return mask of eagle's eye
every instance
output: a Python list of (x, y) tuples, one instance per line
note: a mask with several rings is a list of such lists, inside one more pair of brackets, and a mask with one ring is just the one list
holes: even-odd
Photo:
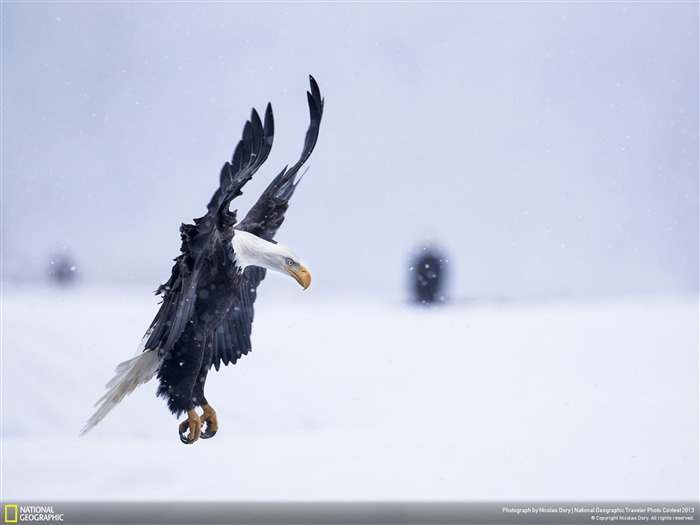
[(294, 266), (294, 260), (290, 258), (286, 258), (286, 264), (289, 266)]

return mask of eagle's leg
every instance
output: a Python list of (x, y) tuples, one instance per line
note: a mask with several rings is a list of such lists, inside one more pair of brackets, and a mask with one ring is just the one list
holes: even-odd
[(217, 415), (214, 409), (207, 403), (207, 404), (202, 405), (203, 412), (200, 418), (202, 428), (206, 422), (207, 426), (205, 431), (201, 433), (201, 439), (207, 439), (213, 437), (217, 433), (218, 429), (218, 420)]
[[(218, 432), (218, 419), (215, 411), (209, 404), (204, 395), (204, 388), (213, 353), (213, 346), (210, 338), (205, 345), (203, 360), (198, 376), (193, 388), (192, 394), (192, 398), (195, 404), (203, 409), (203, 411), (200, 417), (201, 427), (203, 431), (199, 437), (206, 439), (213, 437)], [(206, 430), (203, 429), (206, 422)]]
[(191, 444), (197, 441), (201, 435), (202, 429), (202, 423), (194, 408), (203, 404), (196, 396), (196, 389), (201, 387), (199, 382), (205, 353), (213, 351), (207, 348), (203, 325), (198, 322), (190, 321), (186, 326), (182, 334), (169, 351), (164, 354), (158, 372), (159, 386), (156, 394), (167, 399), (169, 409), (177, 416), (183, 413), (187, 413), (187, 419), (178, 425), (179, 436), (182, 443)]
[[(202, 421), (194, 409), (187, 410), (187, 419), (179, 425), (179, 435), (182, 442), (186, 444), (191, 444), (198, 440), (202, 432)], [(189, 434), (185, 436), (185, 434), (189, 429)]]

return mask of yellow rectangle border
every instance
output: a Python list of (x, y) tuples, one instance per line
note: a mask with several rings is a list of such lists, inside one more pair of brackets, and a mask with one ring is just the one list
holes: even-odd
[[(16, 504), (5, 504), (4, 507), (4, 523), (17, 523), (18, 521), (18, 505)], [(8, 512), (10, 509), (14, 509), (14, 519), (10, 519), (9, 516), (9, 512)]]

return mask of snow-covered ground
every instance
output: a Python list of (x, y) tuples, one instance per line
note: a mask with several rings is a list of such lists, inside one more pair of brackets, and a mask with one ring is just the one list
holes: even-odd
[(117, 363), (132, 356), (158, 305), (145, 289), (20, 289), (6, 286), (2, 300), (2, 500), (408, 500), (697, 499), (698, 489), (698, 300), (694, 295), (529, 303), (456, 302), (437, 309), (418, 308), (393, 299), (369, 297), (323, 296), (314, 291), (277, 294), (270, 283), (263, 283), (254, 325), (254, 351), (237, 365), (209, 375), (207, 394), (222, 424), (217, 437), (185, 447), (177, 438), (177, 423), (155, 391), (153, 382), (132, 394), (87, 436), (77, 436)]

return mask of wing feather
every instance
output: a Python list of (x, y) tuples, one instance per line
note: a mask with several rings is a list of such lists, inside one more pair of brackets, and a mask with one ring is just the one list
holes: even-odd
[(284, 216), (291, 198), (301, 177), (296, 177), (299, 171), (314, 150), (318, 138), (323, 111), (324, 102), (317, 83), (314, 78), (310, 76), (310, 89), (307, 93), (307, 98), (309, 109), (310, 123), (305, 136), (304, 146), (299, 160), (290, 168), (285, 167), (272, 181), (239, 225), (238, 229), (247, 231), (267, 240), (271, 241), (284, 220)]
[(214, 332), (213, 341), (213, 355), (212, 364), (218, 371), (221, 365), (235, 364), (240, 357), (249, 353), (252, 348), (251, 341), (252, 325), (254, 314), (254, 309), (253, 305), (257, 295), (257, 287), (267, 273), (264, 268), (251, 266), (245, 269), (245, 284), (240, 287), (234, 303), (227, 313), (224, 319)]

